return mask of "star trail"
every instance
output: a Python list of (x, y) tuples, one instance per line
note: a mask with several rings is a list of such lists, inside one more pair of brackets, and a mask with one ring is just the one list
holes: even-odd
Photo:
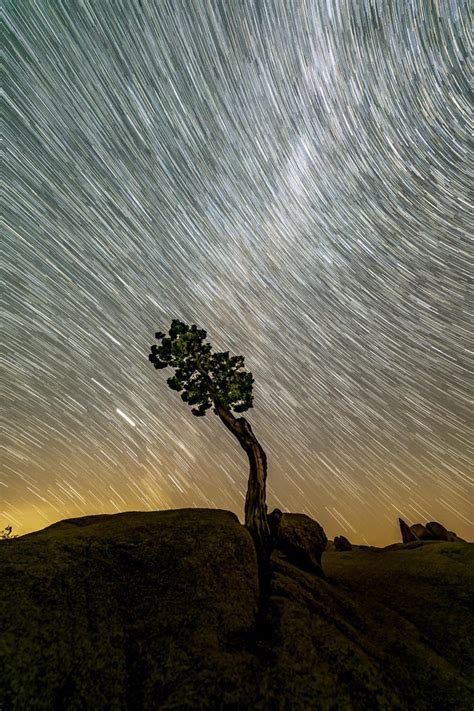
[(97, 513), (187, 507), (218, 507), (235, 511), (242, 519), (248, 472), (246, 456), (214, 415), (196, 419), (166, 383), (165, 371), (155, 371), (147, 359), (156, 330), (167, 330), (174, 317), (205, 329), (214, 348), (244, 355), (255, 379), (254, 408), (246, 414), (268, 455), (268, 505), (309, 514), (323, 525), (329, 537), (343, 534), (355, 542), (382, 545), (399, 540), (398, 515), (410, 522), (436, 520), (472, 540), (472, 472), (469, 308), (468, 3), (451, 0), (239, 0), (148, 0), (24, 2), (6, 2), (5, 224), (2, 246), (3, 296), (3, 449), (0, 482), (0, 524), (23, 534), (63, 518)]

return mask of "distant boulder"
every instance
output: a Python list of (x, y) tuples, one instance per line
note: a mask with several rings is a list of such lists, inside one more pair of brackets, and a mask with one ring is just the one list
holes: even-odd
[(430, 522), (426, 524), (426, 529), (428, 533), (431, 540), (448, 541), (448, 530), (441, 524), (437, 522)]
[(417, 523), (419, 524), (413, 524), (410, 528), (411, 532), (415, 535), (417, 539), (422, 540), (433, 540), (432, 536), (428, 530), (424, 525)]
[(446, 529), (443, 525), (438, 522), (430, 522), (426, 524), (426, 528), (430, 536), (430, 540), (435, 540), (453, 542), (466, 542), (465, 540), (459, 537), (453, 532)]
[(425, 525), (419, 523), (409, 526), (399, 517), (399, 523), (402, 536), (402, 541), (404, 544), (416, 541), (435, 541), (458, 542), (467, 542), (459, 537), (453, 532), (446, 529), (443, 525), (438, 522), (430, 522)]
[[(275, 536), (274, 540), (275, 550), (284, 554), (289, 562), (307, 571), (315, 574), (324, 577), (321, 565), (321, 558), (327, 544), (327, 538), (322, 526), (305, 514), (282, 513), (277, 509), (269, 515), (270, 530)], [(278, 521), (278, 530), (275, 529)]]
[(448, 536), (447, 540), (450, 542), (461, 542), (466, 543), (467, 541), (458, 536), (457, 535), (457, 534), (451, 531), (447, 531)]
[(342, 536), (336, 536), (334, 540), (334, 544), (335, 550), (340, 552), (347, 551), (351, 551), (352, 549), (352, 545), (348, 539), (346, 537)]
[(417, 536), (412, 532), (411, 528), (407, 525), (403, 519), (399, 518), (399, 524), (402, 537), (402, 541), (404, 544), (419, 540)]

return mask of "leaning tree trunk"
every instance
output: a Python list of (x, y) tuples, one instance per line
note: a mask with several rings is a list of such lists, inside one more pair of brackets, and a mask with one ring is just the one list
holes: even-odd
[(260, 568), (266, 567), (270, 554), (270, 532), (267, 515), (266, 494), (266, 487), (267, 465), (265, 452), (254, 435), (250, 425), (243, 417), (237, 418), (224, 406), (217, 404), (218, 415), (229, 430), (233, 433), (249, 457), (250, 469), (245, 505), (245, 524), (253, 538), (255, 545)]
[(269, 554), (270, 532), (267, 515), (266, 490), (267, 462), (265, 452), (257, 440), (246, 420), (242, 418), (246, 434), (245, 439), (239, 442), (248, 455), (250, 466), (249, 478), (245, 503), (245, 524), (251, 533), (257, 548), (265, 560)]

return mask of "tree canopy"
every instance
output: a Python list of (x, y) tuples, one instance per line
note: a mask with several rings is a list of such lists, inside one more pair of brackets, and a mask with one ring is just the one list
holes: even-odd
[(157, 369), (163, 369), (170, 366), (175, 368), (175, 374), (166, 381), (171, 389), (181, 393), (181, 399), (192, 407), (191, 413), (196, 416), (204, 416), (211, 407), (216, 415), (216, 403), (239, 414), (253, 407), (252, 385), (254, 381), (252, 373), (244, 370), (244, 356), (230, 356), (229, 351), (213, 353), (211, 344), (206, 341), (207, 332), (194, 325), (190, 326), (174, 318), (167, 335), (158, 331), (155, 336), (159, 343), (152, 346), (149, 359)]

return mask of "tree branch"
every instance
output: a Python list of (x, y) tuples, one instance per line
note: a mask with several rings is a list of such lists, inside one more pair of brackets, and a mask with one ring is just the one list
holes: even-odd
[(202, 364), (198, 353), (196, 356), (196, 367), (198, 371), (204, 378), (207, 384), (218, 415), (227, 428), (237, 437), (238, 437), (243, 447), (242, 437), (244, 436), (246, 428), (243, 424), (244, 422), (248, 425), (244, 418), (236, 418), (228, 407), (223, 405), (219, 398), (213, 383), (212, 379), (207, 371)]

